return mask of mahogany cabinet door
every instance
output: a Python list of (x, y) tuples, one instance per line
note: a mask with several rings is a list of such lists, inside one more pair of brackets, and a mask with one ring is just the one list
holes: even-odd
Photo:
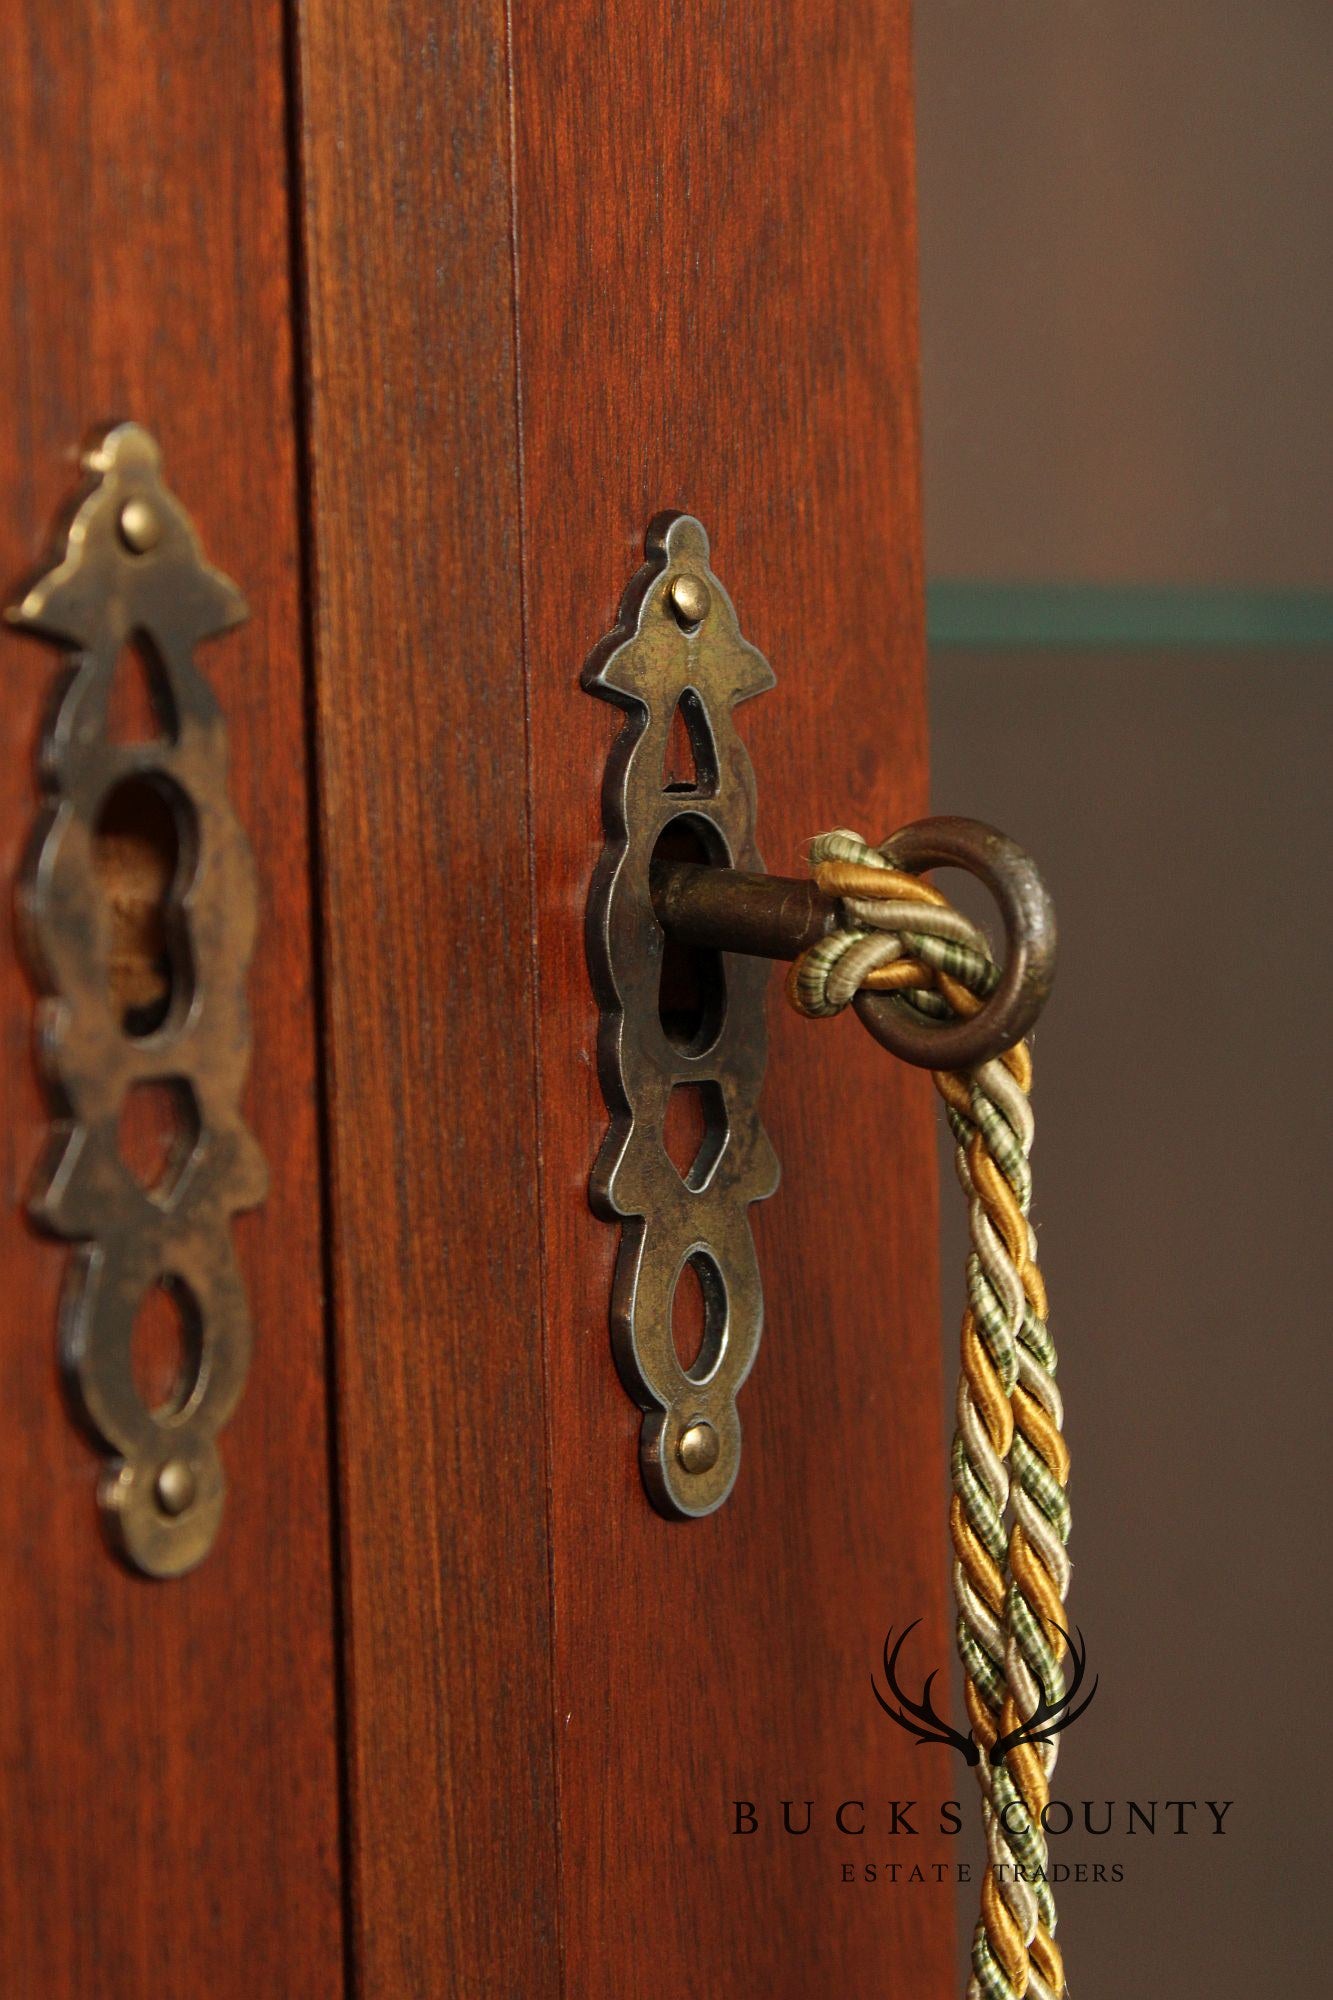
[[(168, 1582), (131, 1574), (102, 1544), (95, 1493), (100, 1459), (69, 1419), (56, 1370), (56, 1323), (67, 1245), (35, 1236), (23, 1212), (48, 1123), (32, 1053), (33, 993), (9, 921), (0, 925), (0, 1291), (0, 1408), (5, 1434), (0, 1506), (0, 1990), (8, 2000), (136, 2000), (150, 1994), (328, 2000), (343, 1989), (334, 1584), (330, 1523), (310, 871), (283, 14), (279, 0), (142, 0), (133, 6), (13, 0), (0, 30), (0, 284), (7, 310), (0, 360), (0, 552), (11, 583), (46, 554), (52, 515), (74, 486), (78, 441), (99, 420), (134, 417), (160, 439), (168, 481), (192, 514), (208, 556), (245, 590), (251, 619), (201, 654), (230, 729), (230, 795), (256, 855), (260, 938), (248, 983), (255, 1031), (246, 1112), (269, 1164), (269, 1198), (233, 1228), (256, 1331), (249, 1383), (220, 1443), (229, 1492), (218, 1542), (194, 1574)], [(0, 868), (10, 897), (38, 806), (33, 752), (61, 666), (55, 653), (6, 631), (0, 639)]]
[[(742, 1402), (745, 1458), (733, 1497), (709, 1520), (673, 1524), (652, 1511), (637, 1471), (638, 1418), (611, 1365), (607, 1313), (617, 1234), (589, 1212), (588, 1177), (605, 1125), (582, 916), (601, 840), (601, 775), (619, 720), (579, 688), (581, 662), (612, 623), (651, 515), (674, 506), (706, 522), (717, 568), (778, 683), (740, 717), (759, 778), (759, 839), (769, 867), (798, 873), (807, 837), (841, 821), (880, 838), (926, 804), (908, 11), (902, 2), (534, 0), (302, 0), (297, 43), (332, 1256), (346, 1644), (350, 1888), (357, 1990), (371, 2000), (413, 1995), (942, 1995), (953, 1983), (948, 1892), (843, 1884), (844, 1860), (903, 1858), (901, 1847), (829, 1837), (839, 1800), (937, 1799), (957, 1788), (947, 1764), (882, 1723), (868, 1681), (888, 1624), (920, 1616), (923, 1656), (948, 1656), (930, 1086), (881, 1055), (854, 1024), (797, 1021), (773, 991), (765, 1119), (786, 1172), (782, 1191), (756, 1214), (768, 1327)], [(927, 1870), (952, 1858), (931, 1812), (907, 1857)], [(812, 1834), (784, 1835), (781, 1800), (815, 1801)], [(734, 1835), (734, 1799), (757, 1803), (756, 1833)]]
[[(953, 1954), (948, 1895), (845, 1885), (835, 1805), (945, 1796), (948, 1767), (882, 1726), (868, 1678), (888, 1623), (917, 1616), (932, 1660), (947, 1651), (930, 1092), (848, 1025), (797, 1022), (774, 991), (764, 1116), (786, 1176), (756, 1220), (768, 1329), (743, 1401), (745, 1461), (732, 1499), (707, 1521), (668, 1523), (643, 1494), (636, 1413), (611, 1363), (607, 1316), (617, 1233), (590, 1212), (587, 1180), (605, 1125), (582, 918), (601, 839), (601, 777), (618, 720), (578, 684), (662, 508), (699, 514), (745, 629), (775, 666), (777, 689), (743, 711), (768, 865), (796, 873), (807, 836), (840, 820), (882, 835), (925, 805), (909, 41), (901, 0), (658, 7), (645, 0), (262, 0), (55, 8), (19, 0), (6, 21), (0, 135), (9, 338), (0, 357), (0, 528), (10, 575), (33, 567), (89, 424), (126, 415), (151, 427), (210, 558), (243, 586), (252, 618), (205, 655), (231, 734), (230, 790), (261, 884), (247, 1115), (270, 1165), (269, 1198), (234, 1227), (257, 1334), (246, 1393), (221, 1442), (230, 1490), (218, 1544), (189, 1577), (152, 1583), (115, 1561), (97, 1533), (97, 1458), (62, 1403), (54, 1341), (67, 1248), (33, 1233), (24, 1206), (49, 1119), (30, 1049), (34, 994), (10, 931), (0, 939), (2, 1396), (11, 1440), (0, 1511), (0, 1809), (11, 1832), (0, 1877), (0, 1990), (18, 2000), (127, 2000), (163, 1988), (220, 2000), (685, 1994), (945, 1993)], [(12, 883), (38, 807), (32, 753), (59, 668), (52, 654), (6, 635), (0, 828)], [(952, 1858), (932, 1814), (910, 1856), (926, 1871)], [(754, 1802), (755, 1833), (734, 1833), (736, 1799)]]

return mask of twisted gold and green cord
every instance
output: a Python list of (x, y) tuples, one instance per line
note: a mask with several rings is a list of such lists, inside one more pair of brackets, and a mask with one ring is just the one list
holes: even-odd
[[(1065, 1987), (1041, 1818), (1057, 1753), (1056, 1740), (1014, 1745), (994, 1764), (988, 1754), (999, 1736), (1016, 1730), (1061, 1688), (1070, 1519), (1066, 1489), (1069, 1466), (1043, 1285), (1030, 1221), (1031, 1059), (1025, 1042), (973, 1070), (932, 1072), (955, 1140), (955, 1167), (969, 1210), (971, 1238), (953, 1446), (951, 1520), (958, 1642), (969, 1721), (976, 1742), (987, 1855), (967, 2000), (1060, 2000)], [(1000, 977), (983, 933), (928, 883), (899, 869), (856, 835), (839, 829), (812, 842), (811, 858), (819, 887), (841, 901), (843, 923), (792, 965), (787, 994), (798, 1011), (816, 1016), (838, 1013), (860, 989), (895, 992), (921, 1015), (944, 1021), (974, 1015)]]

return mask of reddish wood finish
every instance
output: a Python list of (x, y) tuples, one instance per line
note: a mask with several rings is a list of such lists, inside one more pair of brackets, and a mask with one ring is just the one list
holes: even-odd
[[(895, 0), (735, 9), (551, 0), (473, 10), (309, 0), (301, 40), (337, 1291), (358, 1959), (364, 1993), (792, 1995), (951, 1991), (952, 1903), (946, 1888), (843, 1885), (843, 1860), (947, 1860), (930, 1811), (916, 1841), (837, 1840), (827, 1823), (841, 1798), (938, 1800), (958, 1788), (952, 1768), (886, 1726), (867, 1684), (887, 1624), (922, 1615), (922, 1656), (944, 1663), (946, 1574), (930, 1094), (849, 1024), (802, 1024), (775, 1005), (767, 1118), (788, 1178), (758, 1220), (770, 1326), (743, 1404), (747, 1455), (735, 1497), (708, 1523), (668, 1525), (648, 1508), (636, 1469), (637, 1420), (612, 1369), (605, 1321), (616, 1234), (588, 1212), (586, 1179), (604, 1124), (581, 930), (613, 715), (577, 689), (581, 659), (610, 624), (651, 513), (673, 503), (701, 514), (748, 634), (770, 654), (780, 685), (745, 710), (769, 865), (795, 869), (804, 837), (839, 820), (884, 833), (925, 805), (907, 10)], [(825, 1825), (803, 1841), (773, 1831), (781, 1798), (816, 1799)], [(756, 1799), (765, 1823), (748, 1841), (728, 1833), (730, 1799)]]
[[(670, 10), (566, 0), (516, 10), (514, 46), (525, 535), (542, 1092), (541, 1140), (566, 1991), (582, 2000), (713, 1990), (755, 1997), (952, 1991), (952, 1910), (948, 1888), (843, 1885), (843, 1860), (946, 1861), (932, 1806), (917, 1840), (838, 1839), (829, 1822), (840, 1799), (862, 1797), (882, 1830), (889, 1799), (939, 1800), (957, 1788), (953, 1770), (885, 1725), (867, 1681), (888, 1624), (923, 1615), (922, 1658), (947, 1660), (931, 1088), (874, 1048), (855, 1023), (801, 1023), (784, 1008), (775, 976), (765, 1117), (784, 1167), (784, 1187), (755, 1213), (768, 1310), (764, 1345), (741, 1400), (746, 1452), (733, 1498), (705, 1523), (668, 1524), (643, 1499), (636, 1462), (638, 1423), (608, 1360), (605, 1312), (616, 1233), (588, 1214), (583, 1180), (604, 1126), (579, 920), (597, 847), (600, 772), (617, 720), (576, 688), (580, 658), (609, 625), (653, 511), (675, 505), (700, 515), (745, 631), (771, 659), (779, 684), (739, 713), (758, 775), (760, 845), (770, 868), (798, 872), (803, 839), (833, 823), (885, 834), (926, 802), (916, 401), (915, 258), (907, 8), (883, 0), (722, 10), (701, 0)], [(815, 1799), (823, 1827), (802, 1840), (774, 1830), (782, 1799)], [(760, 1804), (756, 1835), (729, 1833), (729, 1800)]]
[(434, 0), (310, 0), (302, 12), (301, 59), (316, 590), (315, 625), (324, 858), (334, 1265), (345, 1546), (357, 1990), (369, 2000), (446, 1994), (537, 1997), (558, 1991), (556, 1862), (531, 969), (507, 114), (502, 5), (441, 10)]
[[(236, 1225), (258, 1332), (248, 1392), (221, 1442), (231, 1492), (219, 1543), (196, 1575), (161, 1585), (127, 1575), (101, 1546), (94, 1498), (97, 1458), (66, 1417), (54, 1368), (57, 1299), (66, 1250), (29, 1233), (21, 1205), (46, 1122), (28, 1047), (32, 997), (7, 924), (0, 928), (1, 1395), (6, 1470), (0, 1488), (0, 1777), (5, 1833), (0, 1880), (0, 1991), (16, 2000), (135, 2000), (158, 1993), (329, 2000), (342, 1986), (333, 1628), (320, 1266), (320, 1232), (292, 390), (281, 9), (276, 0), (206, 3), (59, 7), (22, 0), (7, 10), (0, 75), (0, 281), (8, 320), (0, 357), (0, 567), (11, 578), (42, 554), (53, 508), (69, 489), (78, 438), (95, 419), (131, 414), (158, 432), (172, 483), (194, 515), (209, 555), (246, 589), (253, 618), (204, 656), (232, 730), (232, 796), (258, 856), (263, 918), (250, 988), (256, 1027), (250, 1115), (273, 1171), (266, 1207)], [(4, 636), (0, 872), (12, 884), (35, 807), (31, 752), (58, 663), (50, 650)]]

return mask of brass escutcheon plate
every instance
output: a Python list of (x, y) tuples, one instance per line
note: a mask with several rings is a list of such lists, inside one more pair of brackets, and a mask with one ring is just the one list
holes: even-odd
[[(227, 728), (213, 693), (194, 662), (195, 646), (246, 617), (242, 594), (203, 558), (190, 518), (163, 482), (159, 448), (144, 428), (125, 422), (98, 436), (84, 456), (88, 483), (65, 522), (56, 559), (7, 614), (13, 626), (60, 646), (67, 660), (40, 752), (44, 808), (35, 829), (20, 905), (24, 943), (38, 989), (37, 1045), (52, 1121), (29, 1212), (42, 1229), (73, 1242), (61, 1307), (60, 1348), (63, 1375), (76, 1414), (106, 1456), (98, 1497), (110, 1543), (131, 1568), (156, 1577), (177, 1577), (203, 1560), (218, 1533), (226, 1490), (216, 1439), (242, 1394), (252, 1342), (247, 1296), (231, 1240), (230, 1217), (263, 1199), (266, 1166), (238, 1106), (251, 1054), (245, 983), (256, 928), (256, 883), (250, 850), (227, 796)], [(127, 1008), (112, 971), (116, 921), (96, 861), (110, 803), (128, 789), (172, 829), (175, 857), (161, 910), (163, 999), (151, 1018)], [(150, 1410), (134, 1380), (134, 1325), (147, 1297), (160, 1286), (180, 1314), (182, 1363), (172, 1395)], [(120, 1124), (132, 1092), (165, 1091), (179, 1108), (177, 1138), (163, 1174), (149, 1186), (128, 1164)], [(108, 724), (113, 678), (137, 654), (151, 692), (155, 726), (143, 741), (121, 740)]]
[[(583, 687), (628, 712), (608, 763), (603, 794), (605, 845), (589, 897), (588, 957), (600, 1010), (599, 1071), (611, 1122), (590, 1182), (593, 1207), (622, 1226), (611, 1309), (613, 1350), (623, 1385), (643, 1413), (639, 1460), (646, 1491), (662, 1515), (683, 1520), (709, 1515), (726, 1501), (738, 1474), (742, 1446), (736, 1397), (755, 1359), (763, 1323), (762, 1289), (748, 1210), (778, 1186), (779, 1165), (757, 1112), (766, 1059), (764, 1004), (768, 963), (731, 952), (684, 957), (669, 951), (649, 894), (653, 856), (681, 852), (716, 865), (757, 871), (754, 777), (732, 715), (736, 704), (774, 685), (764, 657), (742, 637), (733, 606), (710, 565), (708, 537), (697, 519), (664, 513), (647, 530), (646, 561), (626, 590), (617, 624), (583, 669)], [(688, 1266), (692, 1268), (704, 1303), (703, 1345), (686, 1366), (673, 1338), (673, 1300)], [(677, 1090), (690, 1094), (700, 1136), (695, 1156), (679, 1170), (666, 1144), (669, 1108)]]

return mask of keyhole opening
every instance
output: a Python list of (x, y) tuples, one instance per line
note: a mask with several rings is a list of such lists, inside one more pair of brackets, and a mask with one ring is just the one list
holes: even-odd
[[(715, 949), (695, 947), (668, 936), (664, 939), (659, 986), (659, 1017), (666, 1039), (684, 1055), (702, 1055), (718, 1039), (725, 1015), (726, 985), (722, 954)], [(672, 819), (661, 833), (653, 851), (652, 862), (686, 862), (707, 865), (726, 865), (727, 857), (719, 830), (701, 816), (686, 814)]]
[(126, 1034), (138, 1040), (163, 1027), (172, 1012), (187, 1009), (192, 991), (188, 939), (179, 912), (179, 897), (193, 868), (194, 818), (184, 792), (163, 774), (128, 777), (109, 791), (98, 816), (93, 839), (93, 861), (110, 918), (107, 976), (111, 997)]

